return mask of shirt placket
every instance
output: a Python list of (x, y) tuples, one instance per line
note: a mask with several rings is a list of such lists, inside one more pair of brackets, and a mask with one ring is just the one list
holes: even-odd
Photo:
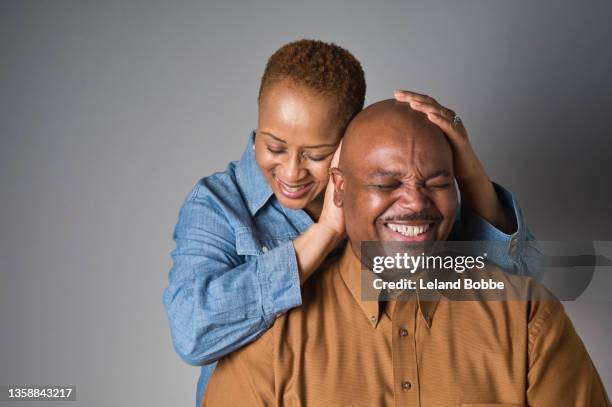
[(417, 362), (415, 334), (416, 330), (416, 319), (417, 305), (416, 301), (398, 301), (393, 312), (392, 329), (392, 349), (394, 390), (395, 400), (395, 406), (420, 406), (419, 385)]

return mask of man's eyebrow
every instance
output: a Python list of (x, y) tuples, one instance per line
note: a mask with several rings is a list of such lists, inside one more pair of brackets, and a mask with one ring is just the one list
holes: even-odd
[(368, 173), (368, 178), (383, 177), (401, 177), (403, 174), (401, 172), (382, 169), (379, 168), (373, 172), (369, 174)]
[[(368, 175), (368, 178), (383, 177), (387, 177), (398, 178), (404, 175), (402, 172), (382, 169), (378, 169)], [(447, 170), (441, 169), (442, 170), (437, 170), (427, 175), (424, 179), (430, 179), (438, 177), (447, 177), (451, 178), (450, 174)]]
[(448, 171), (443, 169), (432, 172), (432, 173), (425, 178), (428, 179), (439, 177), (445, 177), (452, 178), (452, 177)]
[[(338, 144), (318, 144), (320, 145), (305, 146), (302, 148), (308, 148), (306, 149), (313, 148), (334, 147), (335, 149), (338, 145)], [(259, 133), (270, 137), (282, 143), (286, 144), (288, 143), (284, 140), (268, 132), (260, 131)]]

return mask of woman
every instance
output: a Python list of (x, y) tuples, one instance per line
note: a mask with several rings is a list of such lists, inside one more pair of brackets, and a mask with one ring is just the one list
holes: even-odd
[[(347, 124), (364, 107), (365, 79), (360, 63), (345, 49), (318, 41), (302, 40), (282, 46), (268, 61), (260, 86), (258, 128), (249, 138), (247, 148), (240, 161), (230, 163), (226, 170), (201, 179), (188, 196), (180, 212), (174, 235), (177, 247), (172, 254), (173, 264), (164, 298), (176, 350), (186, 362), (196, 365), (210, 363), (252, 341), (271, 326), (276, 316), (301, 304), (300, 286), (344, 239), (342, 210), (333, 206), (328, 170)], [(427, 96), (399, 90), (396, 98), (423, 112), (446, 133), (453, 150), (456, 176), (461, 194), (463, 212), (454, 229), (454, 238), (465, 240), (495, 240), (500, 242), (489, 250), (489, 260), (522, 273), (528, 273), (527, 262), (533, 249), (526, 241), (534, 240), (523, 224), (521, 213), (509, 192), (491, 183), (471, 147), (465, 129), (454, 113)], [(203, 365), (198, 388), (197, 405), (215, 364)]]

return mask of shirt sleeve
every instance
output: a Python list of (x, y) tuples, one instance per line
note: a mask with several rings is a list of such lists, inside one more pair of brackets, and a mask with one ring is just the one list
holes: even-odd
[(515, 232), (508, 234), (501, 231), (467, 207), (462, 206), (460, 216), (460, 224), (459, 231), (454, 233), (454, 240), (478, 241), (484, 243), (488, 259), (505, 270), (516, 274), (530, 276), (540, 280), (542, 275), (543, 255), (535, 238), (526, 226), (524, 217), (521, 208), (511, 192), (497, 184), (493, 183), (495, 190), (504, 210), (516, 226)]
[(220, 208), (203, 194), (198, 193), (200, 185), (196, 186), (179, 212), (179, 217), (173, 236), (177, 247), (172, 253), (173, 264), (169, 276), (169, 284), (164, 293), (163, 298), (176, 351), (187, 363), (195, 365), (210, 363), (256, 339), (271, 326), (277, 315), (301, 304), (301, 291), (296, 254), (291, 240), (263, 254), (243, 257), (237, 253), (234, 231)]
[(591, 360), (585, 347), (564, 310), (562, 305), (557, 301), (548, 301), (549, 307), (534, 319), (529, 325), (529, 362), (527, 400), (529, 406), (538, 407), (548, 406), (603, 407), (610, 406), (609, 400), (601, 380)]

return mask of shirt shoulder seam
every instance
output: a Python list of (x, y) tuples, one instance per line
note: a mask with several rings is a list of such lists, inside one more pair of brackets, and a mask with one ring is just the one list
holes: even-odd
[(532, 321), (533, 326), (529, 328), (528, 354), (531, 355), (536, 341), (540, 335), (543, 330), (545, 326), (550, 320), (550, 316), (559, 309), (563, 305), (557, 300), (551, 302), (553, 303), (545, 309), (542, 314), (538, 316)]

